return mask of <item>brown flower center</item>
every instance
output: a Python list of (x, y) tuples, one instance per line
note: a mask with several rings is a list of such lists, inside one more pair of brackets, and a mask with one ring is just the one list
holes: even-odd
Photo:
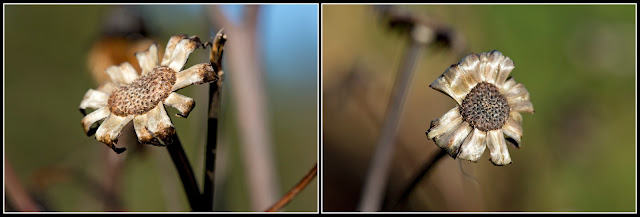
[(473, 127), (483, 131), (488, 131), (501, 128), (506, 122), (508, 120), (510, 108), (506, 98), (500, 93), (495, 85), (485, 82), (481, 82), (474, 87), (467, 95), (460, 105), (460, 113), (464, 121)]
[(138, 115), (144, 114), (154, 108), (168, 97), (176, 80), (176, 72), (168, 67), (164, 66), (158, 66), (149, 73), (135, 80), (130, 84), (122, 86), (111, 94), (108, 100), (108, 104), (110, 111), (114, 114), (119, 116)]

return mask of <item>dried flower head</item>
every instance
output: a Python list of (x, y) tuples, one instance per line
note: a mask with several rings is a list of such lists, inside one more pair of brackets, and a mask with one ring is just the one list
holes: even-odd
[[(141, 143), (163, 146), (171, 143), (171, 136), (175, 135), (175, 129), (163, 105), (175, 107), (179, 112), (177, 116), (186, 118), (195, 105), (195, 100), (174, 92), (193, 84), (199, 84), (216, 81), (218, 77), (210, 63), (197, 64), (185, 70), (182, 70), (190, 54), (197, 48), (203, 45), (197, 37), (171, 36), (166, 48), (161, 62), (159, 62), (157, 43), (153, 43), (147, 50), (135, 54), (142, 71), (139, 76), (133, 66), (127, 62), (123, 63), (118, 66), (110, 66), (105, 70), (111, 78), (111, 82), (107, 82), (96, 90), (90, 89), (85, 95), (80, 105), (80, 110), (85, 116), (81, 122), (83, 128), (88, 137), (95, 133), (97, 140), (104, 143), (118, 153), (123, 152), (125, 148), (116, 148), (118, 136), (125, 125), (133, 120), (136, 134)], [(88, 115), (84, 112), (87, 108), (96, 109)], [(104, 119), (96, 130), (91, 126)]]
[(519, 84), (511, 77), (507, 78), (509, 74), (514, 68), (513, 61), (496, 50), (489, 52), (469, 55), (457, 64), (454, 64), (429, 86), (446, 94), (455, 100), (458, 105), (439, 118), (431, 122), (431, 126), (427, 133), (428, 139), (432, 139), (438, 146), (446, 150), (452, 157), (477, 162), (484, 151), (485, 147), (489, 147), (492, 162), (496, 165), (506, 165), (512, 163), (506, 144), (507, 140), (519, 149), (522, 135), (522, 117), (520, 112), (535, 112), (529, 98), (529, 94), (523, 84)]

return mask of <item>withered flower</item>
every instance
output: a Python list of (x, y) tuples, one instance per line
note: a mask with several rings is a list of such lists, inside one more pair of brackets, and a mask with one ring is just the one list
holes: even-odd
[(506, 165), (512, 163), (506, 144), (507, 140), (519, 149), (523, 131), (521, 112), (535, 113), (529, 98), (529, 93), (523, 85), (518, 83), (511, 77), (507, 78), (509, 74), (514, 68), (513, 61), (496, 50), (489, 52), (469, 55), (457, 64), (452, 65), (437, 79), (429, 86), (446, 94), (455, 100), (458, 105), (439, 118), (431, 122), (431, 126), (427, 133), (428, 139), (432, 139), (437, 145), (447, 151), (452, 157), (477, 162), (487, 146), (490, 150), (492, 162), (496, 165)]
[[(163, 105), (175, 107), (179, 112), (177, 116), (186, 118), (195, 105), (195, 100), (174, 92), (193, 84), (199, 84), (216, 81), (218, 78), (210, 63), (197, 64), (185, 70), (182, 70), (190, 54), (197, 48), (203, 45), (196, 36), (188, 37), (184, 35), (171, 37), (167, 45), (161, 62), (159, 62), (157, 43), (153, 43), (146, 51), (134, 53), (142, 70), (139, 77), (133, 66), (128, 61), (117, 66), (110, 66), (105, 70), (111, 78), (111, 82), (107, 82), (96, 90), (92, 89), (87, 91), (79, 107), (80, 111), (85, 115), (81, 122), (85, 132), (88, 136), (96, 134), (96, 139), (104, 143), (118, 153), (122, 153), (125, 149), (116, 147), (118, 136), (125, 125), (133, 120), (136, 134), (141, 143), (162, 146), (172, 143), (171, 137), (175, 135), (175, 129)], [(97, 109), (88, 115), (84, 112), (86, 108)], [(104, 119), (96, 130), (91, 126)]]

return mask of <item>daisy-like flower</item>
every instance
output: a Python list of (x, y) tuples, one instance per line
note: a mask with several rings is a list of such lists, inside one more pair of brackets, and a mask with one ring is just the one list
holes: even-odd
[(521, 112), (535, 113), (529, 98), (529, 94), (523, 84), (519, 84), (511, 77), (507, 78), (509, 74), (514, 68), (513, 61), (496, 50), (489, 52), (469, 55), (457, 64), (451, 66), (437, 79), (429, 86), (448, 95), (457, 102), (457, 106), (450, 110), (441, 117), (431, 122), (431, 126), (427, 133), (428, 139), (432, 139), (437, 145), (447, 151), (451, 157), (477, 162), (487, 146), (490, 150), (492, 162), (496, 165), (506, 165), (512, 162), (506, 145), (507, 141), (519, 148), (523, 131)]
[[(116, 66), (110, 66), (105, 70), (111, 78), (111, 82), (107, 82), (96, 90), (92, 89), (87, 91), (79, 107), (80, 111), (85, 115), (81, 122), (83, 129), (88, 136), (95, 134), (97, 140), (104, 143), (118, 153), (124, 152), (125, 148), (117, 148), (116, 144), (119, 135), (125, 125), (133, 120), (136, 134), (140, 143), (164, 146), (173, 143), (171, 138), (175, 133), (175, 129), (163, 105), (175, 107), (179, 112), (177, 116), (186, 118), (195, 105), (195, 100), (174, 92), (193, 84), (199, 84), (216, 81), (218, 78), (210, 63), (197, 64), (185, 70), (182, 70), (190, 54), (197, 48), (203, 45), (196, 36), (188, 37), (184, 35), (171, 37), (167, 45), (161, 62), (159, 62), (157, 43), (153, 43), (147, 50), (135, 54), (141, 69), (140, 77), (130, 63), (126, 62)], [(85, 111), (88, 107), (95, 110), (86, 116)], [(104, 120), (97, 128), (92, 127), (97, 121)]]

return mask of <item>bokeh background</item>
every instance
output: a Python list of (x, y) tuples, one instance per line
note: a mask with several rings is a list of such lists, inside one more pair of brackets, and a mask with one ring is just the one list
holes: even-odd
[[(117, 155), (91, 137), (85, 136), (80, 125), (82, 115), (78, 110), (79, 103), (87, 90), (98, 85), (89, 68), (88, 59), (96, 44), (105, 37), (105, 30), (111, 28), (108, 19), (122, 20), (129, 16), (143, 23), (129, 22), (119, 23), (134, 29), (144, 25), (146, 38), (157, 42), (162, 50), (170, 36), (178, 34), (198, 35), (204, 42), (221, 29), (205, 5), (126, 5), (128, 13), (113, 16), (124, 7), (115, 5), (4, 5), (4, 151), (5, 163), (13, 168), (17, 178), (30, 195), (49, 211), (189, 211), (189, 206), (176, 170), (165, 148), (151, 146), (129, 147), (125, 153)], [(262, 5), (258, 16), (256, 45), (263, 75), (266, 118), (268, 122), (267, 129), (272, 141), (274, 163), (276, 170), (278, 198), (294, 185), (313, 167), (318, 155), (318, 4), (302, 5)], [(214, 211), (252, 211), (247, 184), (247, 176), (242, 155), (233, 97), (233, 87), (234, 72), (224, 65), (226, 75), (222, 95), (222, 112), (219, 129), (216, 171), (216, 190)], [(177, 92), (195, 99), (197, 104), (187, 119), (175, 117), (176, 109), (167, 108), (202, 190), (208, 88), (207, 84), (190, 86)], [(314, 180), (283, 210), (288, 211), (317, 211), (318, 181)], [(223, 5), (219, 8), (232, 22), (243, 15), (245, 5)], [(191, 55), (186, 67), (208, 61), (208, 50), (198, 49)], [(6, 211), (15, 210), (8, 198), (4, 206)], [(108, 165), (115, 161), (120, 165), (115, 173)], [(136, 48), (130, 45), (132, 51), (127, 58), (132, 58)], [(110, 197), (105, 190), (116, 194), (115, 198)], [(229, 34), (229, 40), (234, 40), (234, 36)], [(143, 44), (142, 51), (149, 45)]]
[[(397, 211), (636, 211), (636, 52), (636, 5), (412, 5), (400, 7), (448, 25), (463, 38), (467, 51), (461, 55), (454, 50), (430, 47), (423, 54), (417, 65), (398, 132), (394, 157), (387, 191), (386, 207), (439, 149), (425, 134), (431, 122), (456, 105), (451, 98), (428, 87), (448, 67), (470, 52), (500, 51), (514, 61), (516, 66), (511, 75), (530, 92), (536, 114), (523, 114), (524, 135), (521, 149), (509, 148), (513, 164), (499, 168), (490, 163), (487, 150), (478, 163), (457, 161), (447, 156), (440, 160), (409, 196), (407, 203), (385, 210)], [(323, 166), (323, 211), (351, 211), (356, 209), (368, 167), (375, 148), (395, 75), (408, 47), (408, 36), (389, 29), (387, 23), (373, 6), (345, 5), (323, 5), (322, 14)]]

